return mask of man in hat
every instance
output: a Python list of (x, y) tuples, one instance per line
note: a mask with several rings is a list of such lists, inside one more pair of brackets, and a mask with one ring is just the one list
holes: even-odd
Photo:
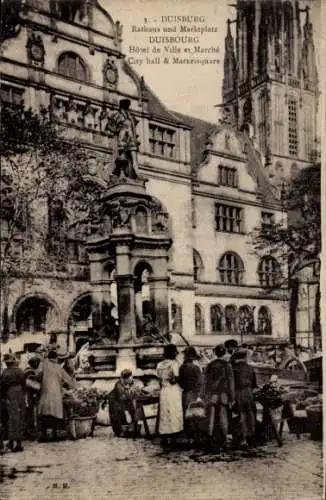
[(182, 402), (184, 417), (184, 423), (185, 431), (188, 437), (191, 438), (199, 439), (200, 435), (200, 428), (192, 418), (190, 421), (186, 417), (186, 411), (190, 404), (196, 402), (202, 393), (202, 372), (200, 367), (195, 362), (201, 359), (194, 346), (187, 346), (184, 352), (184, 360), (179, 371), (179, 384), (183, 390), (182, 395)]
[[(23, 451), (22, 442), (24, 437), (25, 425), (25, 376), (23, 371), (18, 366), (18, 362), (14, 354), (10, 353), (4, 356), (4, 360), (7, 367), (0, 376), (0, 399), (5, 408), (6, 420), (4, 427), (8, 434), (8, 446), (12, 451), (17, 452)], [(3, 436), (1, 436), (1, 441), (3, 440)]]
[(26, 421), (27, 433), (31, 438), (35, 438), (37, 434), (37, 409), (39, 397), (40, 387), (41, 373), (40, 366), (41, 360), (40, 356), (35, 355), (29, 359), (28, 364), (24, 371), (26, 379), (27, 396), (26, 401), (27, 401), (26, 416)]
[(237, 349), (238, 347), (238, 342), (234, 339), (230, 339), (226, 341), (225, 341), (224, 345), (226, 352), (224, 358), (226, 361), (230, 361), (232, 364), (232, 356)]
[(119, 437), (129, 425), (132, 432), (136, 432), (137, 428), (135, 405), (135, 399), (139, 391), (136, 388), (131, 370), (126, 369), (121, 372), (119, 379), (110, 394), (110, 402), (109, 407), (111, 422), (114, 433)]
[(193, 361), (198, 361), (200, 358), (194, 346), (187, 346), (184, 352), (184, 361), (180, 368), (179, 373), (179, 384), (183, 390), (182, 397), (183, 404), (183, 408), (184, 412), (191, 402), (196, 401), (200, 395), (202, 390), (202, 373), (200, 367)]
[(247, 351), (244, 349), (238, 349), (233, 356), (233, 366), (235, 390), (235, 398), (240, 416), (242, 436), (241, 448), (245, 449), (249, 446), (254, 443), (256, 412), (255, 404), (253, 395), (253, 391), (257, 386), (257, 382), (255, 372), (252, 366), (247, 363)]
[(38, 411), (40, 419), (41, 429), (40, 441), (47, 441), (47, 429), (52, 429), (52, 439), (57, 440), (57, 431), (62, 423), (64, 417), (63, 408), (63, 393), (62, 389), (64, 385), (71, 389), (75, 389), (75, 384), (73, 380), (58, 363), (56, 350), (49, 350), (48, 357), (44, 360), (41, 387), (41, 391)]
[(206, 369), (205, 391), (209, 408), (209, 435), (211, 439), (211, 443), (216, 450), (224, 448), (228, 431), (228, 408), (234, 403), (234, 382), (232, 366), (225, 358), (226, 350), (222, 344), (215, 347), (214, 351), (217, 358), (209, 363)]

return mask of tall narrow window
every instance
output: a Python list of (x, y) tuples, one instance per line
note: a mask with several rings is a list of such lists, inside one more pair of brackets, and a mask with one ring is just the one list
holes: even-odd
[(236, 306), (232, 305), (227, 305), (225, 308), (225, 325), (226, 329), (229, 333), (233, 334), (237, 333), (237, 311)]
[(258, 138), (260, 151), (264, 154), (266, 153), (266, 131), (267, 107), (266, 94), (264, 91), (259, 94), (258, 99), (258, 118), (257, 122), (258, 134)]
[(298, 156), (298, 140), (297, 107), (297, 101), (294, 97), (290, 97), (288, 104), (288, 146), (289, 150), (288, 151), (290, 156)]
[(253, 309), (250, 307), (246, 305), (239, 307), (238, 316), (238, 327), (241, 334), (245, 335), (250, 334), (254, 332), (254, 322)]
[(271, 314), (269, 308), (266, 306), (261, 306), (258, 312), (258, 333), (261, 335), (271, 335), (272, 333), (272, 325)]
[(274, 147), (276, 153), (281, 154), (284, 152), (284, 98), (280, 94), (276, 94), (275, 97), (273, 110), (274, 116)]
[(194, 281), (196, 282), (201, 280), (202, 276), (203, 267), (203, 263), (200, 254), (195, 250), (193, 250), (193, 265)]
[(223, 309), (221, 305), (217, 304), (212, 306), (211, 307), (211, 329), (212, 333), (222, 332), (223, 328)]
[(204, 314), (202, 306), (200, 304), (196, 303), (195, 306), (195, 326), (196, 334), (203, 334), (205, 333), (204, 320)]
[(312, 153), (313, 149), (313, 130), (312, 111), (310, 107), (309, 106), (305, 106), (304, 119), (304, 141), (305, 153), (305, 157), (307, 160), (311, 160)]
[(182, 324), (183, 326), (182, 319), (182, 306), (172, 301), (171, 308), (172, 329), (172, 331), (182, 333)]

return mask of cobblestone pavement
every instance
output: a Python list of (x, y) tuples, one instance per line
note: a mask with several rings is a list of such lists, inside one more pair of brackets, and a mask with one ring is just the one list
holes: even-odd
[(24, 452), (19, 454), (8, 453), (0, 458), (0, 500), (44, 500), (48, 499), (81, 500), (92, 498), (99, 500), (113, 499), (118, 500), (186, 500), (190, 499), (203, 500), (269, 500), (320, 500), (322, 496), (322, 446), (305, 436), (298, 440), (292, 435), (286, 433), (284, 446), (279, 448), (271, 442), (254, 456), (244, 456), (240, 453), (218, 457), (193, 450), (163, 453), (158, 442), (117, 438), (113, 436), (110, 429), (97, 427), (93, 438), (83, 440), (41, 444), (26, 443)]

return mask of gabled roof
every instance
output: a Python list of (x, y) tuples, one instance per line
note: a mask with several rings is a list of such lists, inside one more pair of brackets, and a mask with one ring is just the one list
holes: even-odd
[(219, 130), (219, 126), (215, 124), (187, 115), (175, 112), (174, 114), (181, 120), (181, 122), (191, 127), (191, 162), (192, 172), (195, 172), (198, 166), (202, 163), (203, 159), (203, 155), (212, 134), (217, 132)]
[(154, 118), (161, 119), (171, 122), (177, 125), (181, 124), (175, 113), (171, 111), (165, 106), (154, 92), (148, 85), (139, 75), (129, 63), (124, 59), (123, 62), (124, 69), (131, 77), (135, 82), (138, 88), (139, 93), (143, 92), (145, 98), (148, 99), (148, 114)]
[(145, 83), (145, 87), (148, 99), (148, 113), (154, 117), (162, 118), (176, 123), (181, 125), (181, 120), (178, 119), (177, 114), (169, 110), (160, 100), (150, 87)]
[[(210, 140), (211, 136), (217, 133), (226, 127), (230, 129), (230, 126), (221, 124), (215, 124), (192, 116), (169, 110), (161, 101), (153, 91), (147, 84), (138, 74), (127, 61), (124, 61), (126, 70), (130, 74), (137, 84), (139, 92), (144, 92), (148, 101), (148, 112), (151, 117), (158, 120), (162, 119), (178, 126), (184, 126), (191, 130), (190, 153), (191, 151), (191, 165), (192, 173), (195, 174), (197, 169), (203, 161), (205, 150), (209, 148)], [(259, 155), (248, 135), (244, 132), (235, 131), (238, 137), (243, 145), (247, 155), (248, 173), (258, 185), (257, 191), (267, 203), (278, 203), (274, 188), (269, 180)]]
[(269, 180), (267, 172), (262, 162), (259, 154), (251, 140), (246, 132), (238, 132), (239, 137), (242, 141), (247, 155), (247, 159), (248, 171), (251, 176), (257, 183), (257, 191), (261, 196), (264, 202), (275, 204), (280, 204), (280, 202), (276, 195), (276, 189)]
[[(190, 116), (179, 113), (174, 114), (191, 127), (191, 163), (193, 175), (203, 160), (203, 154), (209, 143), (212, 135), (217, 133), (225, 127), (235, 129), (227, 125), (215, 124)], [(273, 186), (269, 180), (266, 172), (258, 153), (249, 137), (244, 133), (237, 131), (235, 132), (243, 145), (247, 155), (247, 166), (249, 174), (258, 185), (257, 191), (265, 202), (274, 204), (278, 203)]]

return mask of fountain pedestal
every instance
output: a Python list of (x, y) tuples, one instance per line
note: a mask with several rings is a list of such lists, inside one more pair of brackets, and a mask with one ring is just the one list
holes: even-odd
[[(168, 215), (161, 202), (147, 193), (144, 179), (117, 178), (112, 181), (102, 202), (102, 211), (104, 223), (100, 226), (99, 231), (88, 240), (87, 247), (90, 261), (91, 283), (99, 296), (100, 287), (106, 288), (112, 275), (107, 269), (114, 270), (117, 287), (117, 305), (119, 320), (119, 336), (117, 342), (107, 345), (95, 345), (90, 349), (95, 359), (95, 372), (91, 374), (79, 374), (77, 378), (117, 378), (123, 369), (128, 368), (138, 377), (146, 374), (146, 358), (152, 372), (163, 353), (163, 343), (153, 344), (144, 343), (139, 326), (143, 318), (136, 295), (141, 293), (145, 272), (146, 276), (147, 302), (150, 306), (152, 317), (161, 336), (167, 335), (169, 329), (168, 312), (168, 251), (171, 245), (170, 231)], [(102, 364), (97, 362), (101, 357), (105, 360)], [(139, 307), (136, 312), (136, 301)]]

